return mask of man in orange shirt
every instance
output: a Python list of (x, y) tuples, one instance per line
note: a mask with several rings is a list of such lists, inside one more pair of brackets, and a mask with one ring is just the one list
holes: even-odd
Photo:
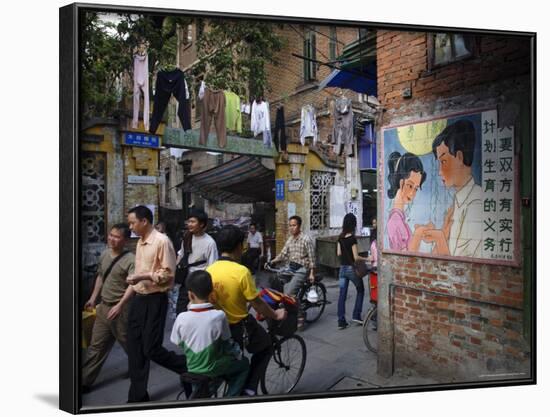
[(176, 257), (172, 244), (168, 237), (154, 229), (152, 212), (146, 206), (138, 206), (128, 211), (128, 222), (131, 230), (140, 236), (136, 249), (135, 266), (135, 273), (127, 278), (127, 282), (133, 289), (136, 294), (131, 301), (128, 320), (128, 333), (127, 337), (130, 380), (130, 387), (128, 397), (128, 403), (149, 401), (149, 396), (147, 390), (150, 360), (181, 375), (187, 371), (185, 356), (169, 351), (162, 346), (167, 308), (167, 292), (173, 286)]

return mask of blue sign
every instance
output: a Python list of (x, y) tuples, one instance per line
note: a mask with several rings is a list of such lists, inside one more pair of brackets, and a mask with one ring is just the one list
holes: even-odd
[(281, 201), (285, 199), (284, 190), (285, 186), (285, 182), (283, 179), (279, 179), (275, 181), (276, 196), (276, 200)]
[(160, 140), (159, 136), (133, 132), (125, 132), (124, 135), (124, 143), (128, 145), (154, 148), (158, 148), (160, 145)]

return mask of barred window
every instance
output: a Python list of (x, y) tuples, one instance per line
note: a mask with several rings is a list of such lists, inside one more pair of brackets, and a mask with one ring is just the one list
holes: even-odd
[(428, 34), (428, 61), (429, 69), (431, 69), (469, 58), (477, 54), (476, 44), (474, 36), (470, 35), (443, 33)]
[(329, 204), (328, 194), (330, 186), (335, 184), (335, 173), (320, 171), (311, 171), (310, 188), (310, 230), (320, 230), (328, 228)]
[(315, 62), (316, 58), (316, 37), (314, 31), (310, 30), (305, 33), (303, 50), (304, 48), (304, 56), (310, 59), (305, 59), (303, 63), (304, 67), (304, 80), (306, 83), (311, 81), (315, 81), (317, 77), (317, 63)]
[(106, 157), (104, 153), (96, 152), (83, 152), (81, 159), (82, 186), (81, 187), (81, 205), (83, 238), (85, 243), (104, 243), (106, 239), (106, 197), (105, 193), (106, 175)]

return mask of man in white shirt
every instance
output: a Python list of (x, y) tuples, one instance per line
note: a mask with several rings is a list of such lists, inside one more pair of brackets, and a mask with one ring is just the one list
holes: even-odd
[[(184, 236), (181, 248), (178, 252), (177, 264), (184, 256), (188, 256), (187, 264), (189, 265), (188, 274), (198, 270), (204, 270), (210, 265), (218, 260), (218, 253), (216, 243), (212, 237), (205, 232), (208, 221), (208, 216), (204, 211), (195, 209), (189, 215), (187, 221), (187, 231)], [(185, 284), (182, 284), (179, 291), (176, 307), (176, 314), (187, 310), (187, 305), (189, 301)]]
[(433, 254), (481, 258), (482, 222), (482, 188), (475, 183), (472, 174), (472, 167), (475, 143), (475, 131), (472, 123), (467, 120), (459, 120), (445, 128), (434, 140), (432, 146), (434, 156), (439, 162), (439, 174), (445, 187), (456, 189), (453, 204), (448, 208), (442, 229), (428, 229), (423, 236), (423, 240), (435, 243)]
[(258, 265), (258, 259), (264, 256), (263, 239), (261, 233), (257, 231), (257, 227), (255, 223), (251, 223), (249, 227), (249, 232), (247, 238), (247, 244), (248, 248), (243, 257), (244, 264), (250, 268), (253, 274), (256, 270)]

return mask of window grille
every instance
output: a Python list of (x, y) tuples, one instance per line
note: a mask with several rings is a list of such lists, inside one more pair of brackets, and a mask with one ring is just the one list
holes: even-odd
[(328, 194), (330, 186), (335, 184), (335, 173), (319, 171), (311, 171), (310, 188), (310, 230), (322, 230), (328, 228), (329, 204)]

